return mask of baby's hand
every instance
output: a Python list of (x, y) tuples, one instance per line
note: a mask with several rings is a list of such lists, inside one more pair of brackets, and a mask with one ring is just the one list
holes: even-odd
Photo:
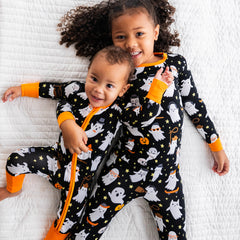
[(170, 71), (168, 66), (167, 66), (164, 72), (165, 73), (161, 73), (163, 72), (163, 68), (160, 68), (157, 72), (155, 76), (155, 78), (164, 82), (169, 86), (170, 86), (174, 79), (172, 72)]
[(2, 98), (2, 101), (5, 102), (8, 100), (11, 102), (12, 101), (16, 98), (21, 96), (22, 92), (21, 90), (21, 86), (17, 86), (15, 87), (11, 87), (8, 89), (7, 89)]
[(79, 155), (82, 151), (86, 152), (89, 150), (87, 146), (86, 146), (88, 138), (84, 130), (73, 120), (65, 120), (61, 125), (60, 127), (62, 131), (63, 141), (64, 139), (64, 144), (65, 148), (69, 150), (71, 154), (76, 153)]

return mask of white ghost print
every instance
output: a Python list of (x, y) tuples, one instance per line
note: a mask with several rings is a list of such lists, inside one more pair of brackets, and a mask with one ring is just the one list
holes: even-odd
[(187, 113), (191, 116), (197, 113), (199, 110), (195, 108), (195, 104), (191, 103), (193, 102), (188, 101), (186, 102), (185, 103), (185, 109)]
[(102, 122), (98, 122), (94, 124), (92, 122), (91, 124), (91, 128), (89, 130), (85, 131), (89, 139), (90, 138), (95, 137), (96, 135), (104, 131), (103, 127), (103, 123)]
[(80, 232), (75, 234), (76, 238), (74, 239), (79, 240), (86, 240), (86, 239), (89, 234), (90, 233), (86, 233), (85, 230), (85, 229)]
[(73, 92), (79, 91), (79, 85), (75, 83), (73, 83), (69, 84), (69, 85), (65, 87), (65, 94), (68, 98), (70, 96), (68, 95), (75, 93)]
[(140, 169), (140, 170), (136, 172), (135, 170), (133, 175), (130, 175), (130, 178), (133, 183), (136, 182), (143, 181), (141, 180), (145, 181), (146, 180), (146, 176), (148, 172), (148, 170), (146, 169)]
[(102, 204), (100, 205), (95, 209), (93, 209), (93, 212), (89, 214), (90, 219), (93, 223), (94, 222), (101, 218), (103, 219), (104, 217), (104, 215), (107, 210), (110, 206), (107, 206), (106, 204)]
[(77, 195), (75, 195), (72, 199), (79, 203), (82, 203), (87, 196), (88, 186), (87, 182), (86, 184), (84, 184), (80, 189), (79, 187)]
[(181, 120), (178, 110), (177, 106), (176, 104), (172, 102), (172, 103), (169, 104), (167, 113), (170, 117), (172, 122), (175, 123)]
[(156, 202), (161, 200), (157, 197), (157, 194), (158, 192), (154, 186), (148, 186), (147, 188), (146, 186), (146, 191), (147, 191), (145, 195), (144, 194), (144, 198), (148, 200), (148, 201), (152, 201)]
[(84, 118), (88, 116), (88, 115), (92, 110), (93, 109), (91, 105), (88, 105), (88, 106), (82, 109), (79, 109), (79, 113), (83, 116), (81, 117), (85, 117)]
[(172, 83), (166, 90), (163, 96), (166, 97), (173, 97), (175, 89), (176, 89), (175, 84), (173, 81)]
[(161, 215), (157, 213), (154, 218), (157, 223), (158, 227), (161, 232), (163, 232), (164, 228), (165, 226), (166, 228), (166, 226), (163, 221), (163, 219)]
[(149, 131), (152, 135), (156, 141), (160, 141), (166, 138), (165, 137), (163, 134), (165, 133), (161, 130), (161, 128), (158, 123), (154, 123)]
[(112, 192), (108, 192), (108, 194), (110, 197), (112, 202), (116, 204), (120, 204), (122, 205), (124, 203), (123, 198), (127, 195), (123, 194), (125, 193), (125, 190), (124, 189), (120, 187), (117, 187), (113, 189)]
[(67, 103), (63, 105), (62, 104), (61, 111), (67, 112), (71, 112), (72, 108), (70, 104), (68, 103)]
[(105, 138), (102, 142), (102, 143), (99, 147), (100, 150), (105, 151), (109, 145), (110, 145), (112, 140), (114, 136), (114, 134), (109, 131), (108, 131), (106, 136), (105, 137)]
[(145, 91), (149, 92), (151, 86), (152, 80), (153, 82), (154, 75), (151, 76), (151, 74), (147, 79), (143, 79), (144, 83), (144, 85), (139, 88)]
[(176, 176), (176, 171), (172, 171), (169, 176), (167, 180), (165, 182), (168, 184), (164, 187), (169, 190), (174, 190), (176, 187), (177, 182), (179, 181)]
[(207, 132), (205, 132), (203, 126), (202, 125), (198, 125), (197, 128), (198, 131), (203, 138), (204, 139), (206, 140), (206, 136)]
[(178, 238), (177, 234), (173, 231), (170, 231), (168, 235), (168, 240), (177, 240)]
[(161, 174), (162, 176), (162, 172), (163, 166), (164, 165), (160, 164), (155, 168), (152, 180), (152, 182), (156, 181)]
[(11, 166), (7, 166), (7, 167), (10, 173), (11, 172), (13, 174), (15, 175), (13, 176), (17, 176), (21, 174), (29, 173), (30, 172), (30, 168), (29, 170), (27, 163), (23, 163), (23, 165), (20, 165), (18, 162), (16, 166), (15, 167), (12, 163)]
[(173, 139), (172, 137), (172, 140), (170, 144), (170, 148), (167, 154), (168, 155), (173, 155), (175, 152), (176, 147), (177, 149), (177, 141), (178, 137), (176, 135)]
[(182, 210), (182, 208), (179, 204), (179, 199), (178, 201), (174, 201), (172, 200), (170, 204), (169, 208), (165, 209), (168, 211), (170, 211), (174, 219), (176, 220), (180, 218), (181, 218), (182, 214), (180, 211), (181, 208)]
[(46, 155), (47, 159), (48, 169), (54, 173), (55, 176), (55, 174), (58, 169), (58, 164), (57, 166), (58, 161), (54, 158), (51, 158), (51, 157), (47, 155), (47, 157)]
[(30, 153), (30, 149), (28, 148), (21, 148), (23, 149), (19, 149), (13, 152), (14, 153), (16, 153), (23, 157), (24, 157), (26, 153)]
[(96, 157), (94, 160), (91, 160), (92, 164), (91, 166), (91, 170), (89, 171), (96, 171), (96, 170), (98, 166), (101, 161), (101, 156)]
[(70, 219), (66, 218), (61, 228), (61, 232), (64, 233), (66, 233), (76, 222), (71, 221)]
[(105, 186), (110, 184), (116, 180), (119, 176), (119, 170), (117, 168), (113, 168), (111, 171), (104, 176), (102, 176), (102, 180), (105, 185)]
[(185, 80), (183, 80), (182, 88), (181, 86), (180, 92), (182, 96), (188, 96), (190, 92), (192, 87), (193, 87), (191, 84), (191, 79), (189, 78)]

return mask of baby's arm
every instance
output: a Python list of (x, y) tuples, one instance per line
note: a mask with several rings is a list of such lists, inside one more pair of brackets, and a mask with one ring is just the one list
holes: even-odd
[(14, 86), (16, 87), (11, 87), (5, 91), (5, 92), (2, 98), (2, 101), (5, 102), (8, 100), (8, 101), (12, 101), (16, 98), (21, 96), (22, 95), (21, 86)]
[(65, 148), (69, 150), (72, 154), (75, 153), (80, 154), (82, 150), (83, 151), (86, 152), (88, 151), (88, 147), (86, 146), (88, 138), (85, 132), (75, 121), (71, 119), (66, 119), (68, 120), (63, 121), (61, 125), (60, 126), (60, 130), (61, 128)]
[(71, 106), (66, 100), (60, 100), (57, 105), (57, 118), (60, 129), (61, 129), (65, 148), (69, 150), (72, 154), (75, 153), (80, 154), (82, 150), (83, 151), (86, 152), (88, 151), (88, 147), (86, 146), (88, 138), (85, 132), (77, 123), (75, 119), (75, 117), (72, 111)]

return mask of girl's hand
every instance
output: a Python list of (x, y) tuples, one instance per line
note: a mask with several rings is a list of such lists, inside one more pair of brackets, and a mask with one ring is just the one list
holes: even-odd
[(21, 96), (22, 95), (21, 86), (17, 86), (15, 87), (11, 87), (8, 89), (7, 89), (2, 98), (2, 101), (5, 103), (8, 99), (11, 102), (12, 101), (16, 98)]
[(164, 82), (169, 86), (171, 85), (174, 79), (172, 72), (170, 71), (168, 66), (167, 66), (164, 72), (165, 73), (161, 73), (163, 72), (163, 68), (160, 68), (157, 72), (155, 76), (155, 78)]
[(212, 152), (214, 159), (214, 164), (212, 170), (220, 176), (222, 176), (228, 173), (230, 165), (229, 160), (224, 151), (225, 150), (220, 150), (222, 151)]
[(86, 146), (88, 138), (84, 130), (73, 120), (65, 120), (60, 126), (61, 131), (62, 129), (62, 134), (65, 148), (69, 150), (72, 154), (74, 153), (79, 154), (83, 151), (86, 152), (89, 150), (87, 146)]

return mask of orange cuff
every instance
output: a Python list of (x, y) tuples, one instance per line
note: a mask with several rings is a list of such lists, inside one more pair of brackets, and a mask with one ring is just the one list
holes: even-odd
[(164, 82), (155, 78), (154, 78), (149, 91), (146, 97), (160, 104), (164, 93), (168, 87), (168, 85)]
[(8, 191), (12, 193), (14, 193), (20, 191), (22, 188), (23, 183), (25, 176), (25, 174), (22, 174), (17, 176), (13, 176), (11, 175), (7, 172), (6, 172), (7, 188)]
[(23, 96), (38, 98), (39, 96), (39, 82), (37, 82), (35, 83), (23, 84), (21, 85), (22, 97), (25, 97)]
[(223, 149), (220, 139), (218, 138), (215, 142), (208, 144), (211, 150), (211, 151), (215, 152), (223, 150)]
[(70, 233), (64, 234), (63, 234), (57, 231), (55, 227), (54, 226), (54, 221), (53, 223), (45, 238), (43, 239), (46, 240), (62, 240), (66, 239), (66, 238), (69, 234)]
[(59, 115), (57, 120), (58, 122), (59, 128), (61, 124), (66, 120), (74, 120), (75, 122), (75, 119), (74, 115), (70, 112), (64, 112)]

